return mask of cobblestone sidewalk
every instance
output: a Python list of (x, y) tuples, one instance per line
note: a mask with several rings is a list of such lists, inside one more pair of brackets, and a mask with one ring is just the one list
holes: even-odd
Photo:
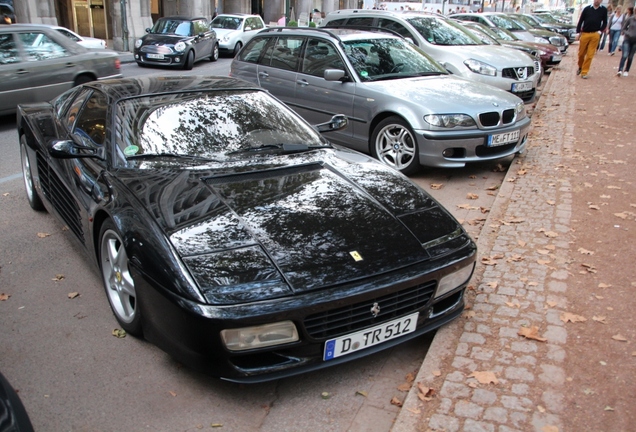
[[(562, 151), (572, 144), (573, 122), (554, 120), (572, 118), (575, 114), (572, 79), (576, 65), (576, 45), (557, 71), (553, 70), (533, 117), (533, 129), (527, 153), (515, 159), (508, 173), (479, 238), (479, 261), (468, 297), (469, 307), (461, 318), (439, 330), (393, 428), (393, 432), (433, 431), (537, 431), (548, 432), (564, 430), (563, 387), (566, 377), (564, 366), (568, 333), (558, 308), (566, 304), (565, 293), (568, 287), (568, 272), (565, 267), (571, 240), (571, 186), (567, 178), (555, 177), (554, 167), (561, 163)], [(549, 128), (536, 127), (549, 122)]]

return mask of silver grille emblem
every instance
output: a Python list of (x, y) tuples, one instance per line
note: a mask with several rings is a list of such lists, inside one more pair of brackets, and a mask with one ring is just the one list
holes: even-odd
[(525, 80), (527, 77), (527, 69), (524, 67), (520, 68), (519, 68), (516, 70), (518, 78), (522, 80)]
[(378, 303), (376, 302), (375, 302), (370, 310), (370, 311), (374, 318), (378, 316), (380, 312), (381, 309)]

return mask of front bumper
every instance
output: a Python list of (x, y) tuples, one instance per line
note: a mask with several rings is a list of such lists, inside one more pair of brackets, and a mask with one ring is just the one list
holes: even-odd
[[(133, 268), (133, 273), (144, 323), (144, 334), (146, 338), (177, 359), (192, 368), (233, 382), (254, 383), (267, 381), (320, 369), (356, 359), (391, 347), (428, 332), (460, 316), (464, 306), (463, 295), (468, 281), (437, 299), (433, 298), (437, 284), (443, 276), (468, 265), (473, 266), (476, 256), (476, 246), (463, 231), (460, 237), (440, 246), (445, 253), (434, 259), (394, 272), (347, 285), (274, 300), (235, 305), (217, 306), (197, 304), (160, 288)], [(373, 319), (370, 312), (362, 325), (351, 320), (351, 328), (344, 335), (418, 312), (419, 316), (415, 331), (400, 337), (332, 360), (323, 361), (325, 341), (341, 335), (324, 334), (308, 329), (307, 322), (316, 322), (316, 318), (334, 320), (333, 314), (346, 315), (348, 310), (370, 310), (376, 302), (380, 304), (382, 312)], [(285, 320), (294, 321), (301, 340), (290, 344), (240, 352), (229, 352), (220, 340), (220, 330), (278, 322)], [(393, 310), (390, 303), (396, 299), (405, 307)]]
[[(524, 151), (531, 123), (530, 118), (526, 117), (513, 125), (505, 128), (499, 128), (492, 130), (485, 130), (449, 132), (447, 131), (437, 132), (417, 130), (415, 132), (418, 140), (420, 165), (447, 168), (455, 168), (464, 167), (466, 163), (499, 159)], [(515, 142), (503, 145), (491, 147), (487, 145), (489, 135), (513, 132), (519, 130), (519, 139)]]
[[(540, 81), (541, 71), (535, 69), (535, 73), (529, 76), (524, 80), (518, 80), (509, 78), (503, 76), (503, 71), (497, 70), (497, 76), (480, 75), (482, 74), (475, 73), (466, 68), (466, 71), (461, 76), (468, 79), (490, 85), (511, 93), (521, 98), (525, 103), (529, 103), (533, 101), (536, 93), (536, 87)], [(533, 83), (532, 88), (533, 89), (520, 92), (512, 92), (512, 85), (523, 81)], [(515, 69), (513, 68), (505, 68), (504, 71), (510, 69)]]
[(135, 61), (139, 64), (143, 64), (151, 66), (179, 67), (183, 66), (186, 60), (186, 56), (187, 52), (181, 53), (162, 54), (163, 57), (159, 59), (148, 58), (148, 55), (153, 53), (147, 53), (135, 51), (134, 56)]

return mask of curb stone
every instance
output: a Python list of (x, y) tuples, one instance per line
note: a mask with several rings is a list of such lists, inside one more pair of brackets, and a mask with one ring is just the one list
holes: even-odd
[[(565, 356), (562, 346), (567, 339), (567, 332), (556, 314), (544, 313), (546, 299), (564, 304), (560, 295), (566, 288), (567, 273), (540, 263), (540, 256), (535, 257), (534, 250), (541, 246), (552, 246), (553, 255), (569, 247), (566, 240), (546, 237), (544, 232), (556, 232), (564, 238), (569, 231), (571, 195), (568, 182), (550, 178), (561, 159), (561, 149), (574, 127), (563, 122), (544, 134), (556, 139), (547, 139), (541, 135), (543, 117), (566, 117), (574, 112), (572, 91), (567, 78), (576, 63), (575, 55), (569, 55), (550, 75), (536, 107), (526, 153), (515, 158), (507, 173), (478, 239), (478, 264), (470, 285), (478, 288), (467, 296), (467, 302), (473, 306), (460, 318), (438, 330), (391, 431), (406, 432), (433, 430), (539, 431), (548, 425), (562, 430), (560, 384), (565, 378), (562, 366)], [(549, 340), (540, 342), (518, 336), (517, 331), (523, 326), (539, 326), (539, 334)], [(477, 371), (493, 371), (498, 384), (481, 384), (469, 375)], [(434, 389), (436, 393), (430, 402), (420, 402), (418, 384)], [(481, 264), (481, 258), (495, 255), (502, 256), (493, 267)], [(517, 217), (525, 218), (523, 223), (502, 222)], [(528, 171), (522, 175), (519, 167)]]

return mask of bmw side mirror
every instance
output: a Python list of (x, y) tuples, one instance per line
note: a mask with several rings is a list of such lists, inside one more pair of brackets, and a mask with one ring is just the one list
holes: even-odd
[(326, 69), (324, 72), (323, 76), (326, 81), (340, 81), (341, 79), (345, 77), (345, 72), (344, 70), (336, 69)]
[(335, 114), (329, 122), (319, 124), (314, 126), (320, 133), (327, 132), (331, 132), (341, 130), (348, 126), (348, 121), (347, 117), (343, 114)]
[(60, 159), (92, 158), (104, 160), (104, 152), (103, 147), (96, 148), (80, 145), (70, 140), (58, 140), (53, 142), (48, 148), (49, 153), (52, 157)]

